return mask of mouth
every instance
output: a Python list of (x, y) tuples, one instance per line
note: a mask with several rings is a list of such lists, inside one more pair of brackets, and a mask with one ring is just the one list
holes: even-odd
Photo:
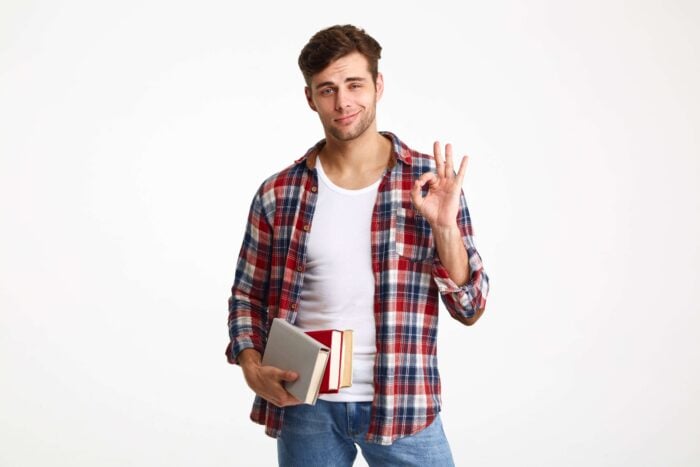
[(351, 123), (354, 119), (361, 111), (358, 111), (358, 112), (338, 118), (334, 119), (335, 122), (341, 124), (346, 124)]

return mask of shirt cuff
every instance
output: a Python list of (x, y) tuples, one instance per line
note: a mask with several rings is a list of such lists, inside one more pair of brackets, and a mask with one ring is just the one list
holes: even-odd
[(228, 363), (238, 365), (237, 357), (242, 351), (251, 348), (257, 350), (262, 356), (264, 352), (264, 348), (260, 340), (252, 337), (241, 337), (233, 340), (227, 345), (226, 354)]
[(469, 318), (473, 317), (478, 310), (485, 307), (485, 300), (488, 293), (488, 278), (484, 273), (480, 257), (475, 248), (472, 247), (467, 249), (469, 259), (470, 271), (469, 279), (464, 285), (460, 287), (451, 279), (447, 270), (441, 263), (436, 255), (433, 267), (433, 277), (436, 284), (445, 304), (453, 315), (457, 314), (464, 317)]
[(433, 276), (438, 289), (441, 294), (456, 293), (462, 291), (466, 291), (471, 285), (472, 287), (475, 277), (475, 271), (471, 263), (471, 259), (476, 250), (472, 248), (467, 248), (467, 251), (470, 264), (470, 275), (466, 283), (461, 287), (456, 284), (450, 276), (448, 271), (436, 254), (434, 258), (433, 271)]
[(433, 269), (434, 273), (434, 279), (440, 293), (442, 294), (455, 293), (460, 291), (461, 289), (450, 277), (445, 267), (440, 264), (435, 264)]

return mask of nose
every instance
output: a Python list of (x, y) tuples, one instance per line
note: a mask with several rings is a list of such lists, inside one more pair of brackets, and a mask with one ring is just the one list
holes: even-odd
[(336, 97), (335, 106), (337, 111), (342, 111), (346, 107), (350, 106), (348, 94), (343, 89), (339, 89), (336, 93)]

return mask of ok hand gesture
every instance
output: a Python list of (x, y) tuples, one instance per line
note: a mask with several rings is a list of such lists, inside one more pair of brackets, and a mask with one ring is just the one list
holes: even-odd
[[(433, 148), (436, 167), (436, 173), (426, 172), (417, 179), (411, 191), (411, 198), (415, 208), (429, 223), (433, 229), (448, 229), (457, 226), (456, 220), (459, 209), (459, 200), (463, 181), (466, 170), (468, 155), (462, 158), (458, 173), (454, 173), (451, 144), (445, 145), (445, 159), (443, 160), (440, 143), (436, 141)], [(428, 184), (428, 193), (424, 198), (420, 192), (426, 183)]]

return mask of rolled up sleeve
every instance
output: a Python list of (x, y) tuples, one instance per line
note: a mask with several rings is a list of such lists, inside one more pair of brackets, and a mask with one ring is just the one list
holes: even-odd
[(471, 318), (480, 310), (486, 307), (486, 300), (489, 290), (489, 279), (484, 269), (482, 260), (474, 244), (471, 220), (463, 192), (460, 197), (460, 207), (457, 220), (465, 247), (467, 251), (470, 273), (467, 282), (460, 287), (451, 279), (447, 270), (436, 255), (434, 261), (432, 273), (442, 300), (450, 314), (456, 318)]
[(266, 339), (267, 301), (270, 272), (272, 237), (272, 226), (265, 214), (262, 201), (261, 190), (259, 190), (252, 201), (245, 233), (238, 259), (234, 282), (228, 302), (228, 326), (230, 341), (226, 349), (226, 355), (229, 363), (236, 364), (238, 354), (248, 348), (254, 348), (262, 354)]

